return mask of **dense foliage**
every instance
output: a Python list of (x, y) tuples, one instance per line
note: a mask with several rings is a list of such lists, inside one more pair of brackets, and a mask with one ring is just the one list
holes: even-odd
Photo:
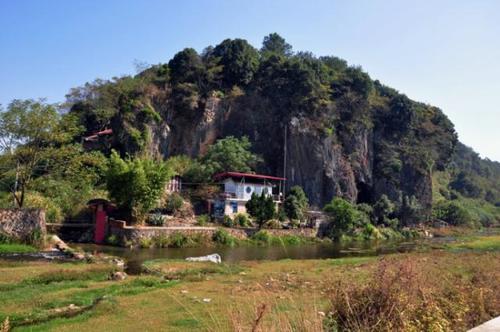
[(251, 144), (247, 137), (243, 137), (240, 139), (230, 136), (223, 139), (217, 140), (216, 143), (210, 146), (206, 154), (201, 160), (208, 174), (216, 174), (222, 172), (232, 171), (241, 172), (250, 172), (254, 170), (260, 160), (259, 157), (250, 151)]
[(284, 208), (286, 215), (289, 219), (294, 220), (304, 221), (306, 217), (306, 213), (309, 207), (308, 199), (302, 188), (299, 186), (293, 186), (290, 190), (284, 202)]
[(74, 138), (83, 130), (72, 115), (61, 115), (57, 106), (34, 100), (15, 100), (8, 106), (7, 110), (0, 113), (0, 137), (2, 154), (0, 158), (2, 203), (3, 207), (33, 207), (46, 209), (48, 222), (59, 222), (65, 217), (73, 217), (78, 215), (85, 207), (87, 200), (99, 194), (99, 190), (106, 167), (105, 157), (99, 152), (95, 151), (89, 152), (84, 150), (80, 144), (75, 142)]
[(268, 221), (274, 218), (276, 214), (276, 206), (273, 200), (272, 196), (263, 194), (257, 195), (253, 193), (250, 200), (246, 204), (246, 209), (250, 215), (260, 228)]
[[(435, 219), (450, 220), (450, 206), (459, 206), (468, 211), (469, 225), (492, 225), (500, 221), (500, 163), (482, 159), (473, 151), (459, 143), (452, 123), (439, 108), (413, 101), (403, 94), (374, 80), (359, 66), (351, 66), (344, 60), (334, 56), (316, 56), (307, 52), (295, 52), (282, 36), (272, 33), (265, 37), (259, 50), (242, 39), (228, 39), (199, 53), (191, 48), (180, 50), (169, 62), (152, 66), (135, 75), (91, 82), (70, 91), (63, 109), (37, 101), (14, 101), (0, 116), (0, 133), (3, 145), (0, 160), (2, 175), (0, 198), (4, 206), (42, 206), (49, 210), (53, 221), (76, 215), (89, 197), (106, 197), (104, 174), (108, 174), (108, 192), (120, 206), (145, 212), (162, 193), (160, 187), (144, 186), (150, 167), (161, 165), (142, 156), (149, 155), (151, 159), (169, 159), (156, 176), (162, 181), (174, 174), (182, 176), (191, 200), (201, 202), (211, 197), (219, 190), (213, 182), (213, 173), (225, 171), (260, 172), (268, 174), (281, 174), (283, 167), (284, 132), (288, 133), (289, 166), (286, 170), (290, 185), (300, 185), (305, 192), (291, 190), (283, 209), (289, 219), (303, 220), (308, 201), (319, 209), (335, 197), (343, 197), (346, 201), (329, 204), (333, 209), (354, 207), (362, 220), (350, 229), (396, 229)], [(125, 189), (110, 185), (110, 174), (121, 169), (141, 183), (138, 190), (148, 197), (147, 202), (125, 197)], [(105, 129), (112, 129), (112, 135), (105, 135), (93, 141), (85, 138)], [(114, 168), (107, 172), (107, 157)], [(271, 217), (257, 217), (262, 222)]]
[(155, 162), (154, 160), (146, 158), (122, 159), (114, 150), (109, 159), (109, 166), (106, 179), (107, 188), (110, 196), (120, 207), (129, 213), (133, 221), (144, 222), (145, 214), (157, 205), (159, 199), (164, 191), (166, 183), (172, 175), (172, 171), (168, 168), (164, 162)]

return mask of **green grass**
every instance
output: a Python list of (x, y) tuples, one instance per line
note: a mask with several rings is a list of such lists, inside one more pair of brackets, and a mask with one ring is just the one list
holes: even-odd
[(197, 319), (189, 318), (182, 318), (184, 319), (179, 319), (172, 322), (171, 326), (186, 328), (196, 328), (200, 327), (200, 323)]
[[(237, 264), (220, 264), (161, 259), (149, 261), (144, 265), (154, 274), (130, 277), (124, 281), (119, 282), (108, 280), (109, 274), (116, 268), (112, 264), (94, 263), (19, 262), (0, 261), (0, 323), (8, 316), (14, 331), (170, 330), (175, 331), (210, 330), (216, 331), (251, 330), (258, 308), (263, 304), (267, 305), (261, 330), (282, 330), (321, 331), (323, 317), (318, 315), (318, 311), (326, 312), (331, 309), (330, 290), (341, 283), (350, 287), (366, 284), (377, 270), (401, 266), (412, 267), (431, 279), (427, 284), (440, 288), (451, 277), (463, 282), (483, 282), (482, 287), (495, 287), (500, 252), (496, 251), (500, 236), (496, 235), (460, 238), (457, 246), (464, 245), (478, 250), (437, 250), (404, 254), (393, 254), (382, 257), (348, 257), (335, 259), (259, 261), (243, 261)], [(500, 315), (491, 300), (496, 292), (484, 293), (488, 315)], [(72, 317), (63, 317), (56, 309), (67, 308), (71, 303), (81, 309)], [(479, 307), (471, 300), (468, 304), (471, 308)], [(469, 301), (469, 297), (464, 297), (462, 301)], [(483, 280), (474, 276), (488, 277)], [(172, 278), (180, 281), (165, 281)]]
[(143, 265), (147, 272), (164, 278), (170, 280), (187, 280), (192, 281), (203, 280), (209, 275), (233, 275), (244, 271), (241, 267), (235, 264), (228, 264), (224, 263), (220, 264), (216, 264), (211, 262), (187, 262), (182, 260), (162, 259), (158, 259), (154, 260), (146, 261)]
[(459, 242), (452, 243), (447, 245), (447, 248), (452, 249), (464, 249), (486, 251), (496, 251), (500, 250), (500, 235), (492, 235), (494, 236), (474, 237), (469, 237), (461, 238)]
[(13, 253), (33, 253), (38, 251), (35, 247), (29, 245), (12, 243), (0, 243), (0, 254)]
[(361, 264), (376, 260), (378, 258), (376, 257), (350, 257), (346, 258), (341, 258), (328, 260), (328, 262), (332, 265), (336, 266), (347, 265), (354, 265)]

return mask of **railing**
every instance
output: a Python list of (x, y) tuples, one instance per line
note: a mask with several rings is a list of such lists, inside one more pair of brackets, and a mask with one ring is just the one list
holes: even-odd
[[(239, 199), (243, 199), (243, 194), (239, 195), (233, 192), (225, 192), (220, 194), (220, 196), (223, 198), (230, 198)], [(283, 197), (281, 196), (283, 195), (272, 195), (273, 200), (276, 202), (281, 202)]]

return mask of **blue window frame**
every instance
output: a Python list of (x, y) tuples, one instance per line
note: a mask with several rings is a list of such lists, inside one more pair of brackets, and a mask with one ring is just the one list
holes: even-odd
[(238, 206), (237, 202), (230, 202), (230, 205), (232, 209), (232, 213), (237, 213), (238, 211)]

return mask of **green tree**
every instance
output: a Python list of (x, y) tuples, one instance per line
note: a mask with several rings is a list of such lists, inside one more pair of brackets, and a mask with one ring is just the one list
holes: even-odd
[(287, 43), (283, 37), (276, 33), (272, 33), (265, 37), (262, 44), (261, 53), (265, 56), (272, 54), (280, 55), (285, 57), (289, 57), (293, 54), (291, 45)]
[(203, 75), (204, 70), (204, 66), (201, 58), (195, 50), (191, 48), (187, 48), (177, 53), (169, 62), (170, 78), (174, 84), (179, 83), (194, 83), (198, 84)]
[(259, 196), (253, 193), (250, 200), (246, 203), (246, 207), (247, 211), (257, 224), (260, 228), (269, 220), (273, 219), (276, 214), (276, 207), (272, 197), (263, 193)]
[(173, 173), (164, 162), (152, 160), (146, 157), (130, 159), (122, 159), (114, 150), (109, 159), (109, 165), (107, 173), (106, 182), (110, 197), (130, 216), (133, 222), (143, 222), (146, 214), (157, 205), (158, 201), (164, 192), (166, 182), (172, 177)]
[(209, 148), (206, 154), (201, 161), (211, 175), (221, 172), (230, 171), (251, 172), (256, 165), (262, 160), (250, 151), (252, 145), (246, 136), (239, 139), (232, 136), (227, 137), (219, 140)]
[[(32, 184), (31, 191), (28, 195), (28, 199), (27, 206), (35, 207), (30, 197), (36, 193), (39, 194), (56, 205), (61, 211), (61, 217), (73, 217), (78, 215), (86, 210), (86, 202), (90, 199), (98, 197), (105, 198), (104, 185), (107, 163), (106, 157), (98, 151), (85, 151), (80, 144), (66, 144), (52, 150), (47, 161), (47, 171), (43, 172), (42, 174), (38, 173)], [(61, 221), (53, 219), (52, 222)]]
[(284, 202), (284, 209), (288, 218), (294, 220), (298, 220), (302, 221), (305, 219), (305, 215), (307, 211), (309, 206), (309, 202), (307, 197), (303, 190), (300, 186), (293, 186), (290, 190)]
[(391, 217), (395, 211), (395, 204), (389, 199), (387, 195), (383, 194), (379, 199), (373, 206), (373, 212), (375, 220), (375, 224), (379, 225), (384, 224), (388, 225), (389, 221)]
[(468, 225), (472, 224), (472, 217), (468, 210), (458, 202), (452, 201), (441, 201), (434, 205), (432, 213), (434, 218), (445, 221), (451, 225), (459, 226)]
[(46, 104), (42, 101), (28, 100), (14, 100), (8, 107), (6, 111), (0, 113), (0, 148), (3, 154), (3, 162), (2, 179), (13, 180), (10, 191), (18, 207), (23, 207), (27, 190), (31, 188), (34, 178), (40, 174), (49, 172), (52, 160), (59, 147), (70, 142), (82, 129), (76, 125), (76, 119), (70, 115), (61, 115), (55, 105)]
[(254, 74), (257, 70), (259, 63), (259, 56), (257, 50), (249, 44), (246, 40), (240, 39), (226, 39), (214, 48), (213, 52), (213, 56), (219, 58), (219, 64), (223, 66), (222, 73), (224, 86), (230, 89), (233, 85), (244, 86), (248, 85), (253, 78)]
[(357, 224), (359, 220), (359, 214), (355, 207), (349, 202), (339, 197), (335, 197), (331, 202), (326, 205), (323, 210), (328, 215), (329, 221), (330, 236), (334, 239), (339, 239), (343, 235), (349, 233)]

